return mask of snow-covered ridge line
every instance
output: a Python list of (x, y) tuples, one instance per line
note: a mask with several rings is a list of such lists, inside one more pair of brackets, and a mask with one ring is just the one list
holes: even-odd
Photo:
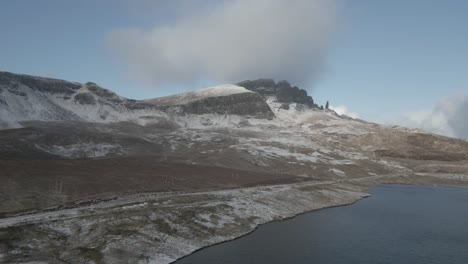
[(225, 84), (216, 86), (185, 93), (173, 95), (152, 99), (144, 100), (146, 102), (155, 104), (160, 105), (181, 105), (190, 103), (199, 100), (211, 97), (215, 97), (226, 96), (243, 93), (253, 93), (252, 91), (248, 90), (243, 87), (231, 84)]

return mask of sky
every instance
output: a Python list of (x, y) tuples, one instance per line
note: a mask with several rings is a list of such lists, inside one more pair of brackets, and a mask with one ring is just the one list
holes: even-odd
[(0, 70), (51, 77), (80, 82), (93, 81), (126, 97), (138, 99), (157, 97), (229, 82), (237, 82), (245, 79), (266, 78), (285, 79), (305, 89), (321, 104), (328, 100), (336, 111), (376, 122), (422, 128), (428, 131), (456, 137), (468, 138), (468, 123), (464, 117), (468, 111), (468, 2), (461, 0), (268, 0), (202, 0), (198, 1), (182, 0), (83, 0), (79, 1), (63, 0), (2, 0), (0, 4)]

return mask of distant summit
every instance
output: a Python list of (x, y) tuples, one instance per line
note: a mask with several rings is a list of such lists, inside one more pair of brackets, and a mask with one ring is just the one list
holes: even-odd
[(288, 81), (283, 80), (276, 83), (273, 79), (259, 79), (255, 80), (246, 80), (238, 83), (237, 85), (241, 86), (251, 91), (258, 92), (261, 96), (266, 97), (275, 96), (278, 102), (285, 103), (298, 103), (306, 105), (312, 108), (320, 108), (316, 103), (315, 105), (313, 98), (307, 94), (305, 90), (301, 89), (296, 86), (292, 86)]

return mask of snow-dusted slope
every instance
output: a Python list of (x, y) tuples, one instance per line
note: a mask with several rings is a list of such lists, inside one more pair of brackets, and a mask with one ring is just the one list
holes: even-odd
[(332, 110), (321, 110), (317, 108), (309, 108), (302, 104), (294, 103), (289, 104), (287, 109), (284, 108), (284, 104), (277, 102), (275, 97), (268, 97), (266, 101), (276, 116), (276, 121), (278, 126), (291, 128), (295, 130), (306, 130), (310, 133), (320, 133), (324, 134), (328, 133), (339, 134), (367, 134), (374, 125), (358, 119), (354, 119), (346, 116), (341, 116)]
[(147, 102), (158, 105), (184, 105), (196, 101), (212, 97), (218, 97), (244, 93), (253, 93), (253, 92), (239, 86), (231, 84), (226, 84), (222, 85), (216, 86), (185, 93), (153, 99), (145, 100)]
[(26, 121), (56, 121), (77, 120), (95, 122), (137, 121), (140, 116), (157, 115), (161, 115), (161, 112), (143, 103), (121, 97), (110, 91), (90, 82), (85, 84), (75, 83), (54, 79), (0, 72), (0, 127), (12, 127), (19, 126), (19, 122)]
[(62, 107), (54, 101), (64, 100), (53, 96), (31, 90), (28, 86), (21, 85), (15, 90), (6, 89), (0, 90), (0, 126), (10, 127), (12, 126), (16, 127), (19, 126), (18, 122), (29, 120), (78, 120), (81, 118), (74, 113)]
[[(56, 101), (65, 100), (79, 88), (78, 84), (54, 81), (44, 78), (24, 78), (24, 76), (5, 73), (0, 73), (0, 126), (18, 126), (18, 122), (26, 120), (76, 120), (81, 118), (79, 116), (56, 103)], [(45, 82), (48, 88), (42, 86)], [(31, 86), (35, 86), (33, 89)]]

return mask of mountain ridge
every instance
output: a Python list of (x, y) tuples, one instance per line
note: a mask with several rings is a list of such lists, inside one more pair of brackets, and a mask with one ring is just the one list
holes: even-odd
[(256, 93), (242, 87), (231, 84), (227, 85), (207, 88), (185, 93), (150, 99), (139, 100), (131, 99), (120, 96), (115, 93), (92, 82), (87, 82), (83, 84), (76, 82), (69, 82), (64, 80), (6, 72), (0, 72), (0, 128), (20, 127), (19, 122), (39, 120), (46, 121), (77, 120), (95, 122), (112, 122), (129, 121), (142, 124), (148, 122), (149, 117), (155, 118), (163, 116), (178, 114), (222, 114), (248, 116), (270, 119), (274, 118), (274, 114), (262, 98)]
[(272, 96), (277, 98), (278, 102), (283, 103), (296, 103), (303, 104), (309, 107), (314, 108), (320, 108), (313, 100), (312, 96), (308, 95), (307, 91), (296, 86), (292, 86), (288, 81), (284, 80), (276, 82), (272, 79), (259, 79), (255, 80), (247, 80), (237, 83), (237, 85), (244, 87), (249, 90), (256, 92), (263, 96), (265, 98)]

